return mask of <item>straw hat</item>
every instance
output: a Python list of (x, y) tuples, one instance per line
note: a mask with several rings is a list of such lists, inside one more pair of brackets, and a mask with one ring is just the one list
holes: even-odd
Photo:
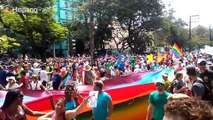
[(91, 70), (91, 66), (90, 65), (86, 65), (84, 69), (86, 71), (90, 71)]
[(36, 78), (37, 80), (38, 77), (35, 73), (34, 75), (33, 73), (32, 78)]
[(6, 80), (9, 81), (10, 80), (14, 80), (16, 83), (16, 80), (14, 76), (9, 76), (11, 77), (7, 77)]

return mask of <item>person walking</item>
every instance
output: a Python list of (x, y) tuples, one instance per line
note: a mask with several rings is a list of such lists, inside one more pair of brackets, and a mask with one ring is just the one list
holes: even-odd
[(165, 91), (165, 82), (164, 80), (160, 80), (155, 83), (155, 84), (157, 88), (157, 90), (153, 92), (149, 95), (149, 107), (148, 105), (146, 120), (162, 120), (164, 115), (164, 106), (167, 102), (167, 98), (169, 95), (169, 93)]
[(197, 76), (197, 71), (195, 67), (196, 66), (190, 65), (189, 64), (186, 68), (186, 74), (188, 75), (189, 79), (190, 80), (192, 84), (191, 91), (191, 95), (195, 98), (199, 100), (205, 99), (204, 98), (205, 92), (205, 88), (203, 80)]
[(94, 85), (94, 91), (98, 91), (97, 107), (96, 105), (95, 109), (94, 107), (92, 111), (93, 115), (93, 119), (96, 120), (110, 120), (111, 115), (113, 111), (113, 108), (112, 99), (110, 95), (102, 90), (104, 85), (102, 81), (95, 81), (93, 85)]

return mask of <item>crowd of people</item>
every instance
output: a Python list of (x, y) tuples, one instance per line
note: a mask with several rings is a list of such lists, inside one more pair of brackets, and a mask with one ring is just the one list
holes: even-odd
[[(213, 71), (212, 56), (208, 55), (201, 55), (196, 58), (190, 59), (187, 55), (183, 55), (181, 59), (173, 59), (169, 56), (158, 63), (157, 56), (154, 56), (152, 62), (144, 55), (122, 55), (120, 58), (114, 55), (108, 55), (96, 58), (92, 65), (90, 56), (84, 55), (81, 56), (73, 57), (69, 59), (61, 58), (50, 58), (44, 63), (39, 60), (35, 59), (24, 60), (10, 59), (1, 62), (0, 71), (0, 88), (3, 90), (9, 90), (8, 94), (15, 94), (12, 99), (18, 99), (19, 101), (15, 102), (6, 100), (11, 98), (11, 95), (7, 95), (4, 103), (1, 108), (0, 115), (2, 114), (4, 118), (0, 120), (5, 120), (15, 118), (25, 119), (26, 114), (32, 115), (45, 115), (39, 118), (40, 120), (51, 119), (75, 119), (75, 116), (78, 115), (90, 97), (84, 99), (78, 94), (76, 87), (78, 85), (94, 85), (94, 90), (99, 91), (97, 107), (93, 109), (93, 116), (94, 120), (109, 120), (113, 110), (112, 99), (109, 94), (108, 94), (102, 90), (104, 85), (102, 81), (104, 81), (114, 77), (124, 76), (133, 73), (137, 73), (161, 69), (168, 68), (174, 69), (174, 79), (170, 81), (168, 73), (162, 73), (162, 80), (156, 81), (155, 83), (157, 90), (151, 93), (149, 97), (149, 104), (147, 112), (147, 120), (173, 120), (171, 116), (177, 113), (177, 111), (170, 111), (172, 107), (183, 107), (181, 106), (172, 106), (171, 104), (179, 99), (175, 100), (171, 100), (167, 97), (173, 94), (184, 94), (189, 97), (184, 98), (185, 101), (193, 101), (198, 104), (197, 107), (205, 102), (197, 102), (197, 100), (201, 101), (203, 100), (211, 102), (213, 101)], [(64, 90), (65, 99), (58, 99), (55, 104), (52, 100), (53, 111), (47, 114), (40, 112), (34, 112), (25, 106), (22, 102), (23, 98), (23, 93), (19, 90)], [(189, 118), (180, 118), (179, 120), (194, 120), (194, 117), (189, 117), (191, 114), (189, 110), (186, 114), (178, 112), (179, 116), (183, 114)], [(21, 112), (14, 115), (13, 116), (12, 111)], [(78, 99), (83, 99), (82, 103), (79, 103)], [(196, 120), (206, 120), (199, 117), (200, 118)], [(208, 104), (211, 106), (210, 102), (204, 104)], [(212, 116), (212, 113), (207, 114)]]
[(174, 76), (175, 76), (173, 80), (168, 80), (168, 74), (163, 72), (162, 76), (162, 80), (155, 81), (155, 83), (157, 90), (153, 92), (149, 95), (149, 107), (148, 105), (146, 120), (208, 120), (213, 120), (213, 73), (211, 65), (213, 61), (209, 61), (205, 56), (200, 56), (202, 57), (193, 62), (195, 63), (191, 63), (185, 66), (181, 65), (181, 61), (178, 61), (178, 67), (174, 68)]

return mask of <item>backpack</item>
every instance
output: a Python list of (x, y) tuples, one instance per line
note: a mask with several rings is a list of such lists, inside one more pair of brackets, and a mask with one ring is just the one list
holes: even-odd
[(200, 80), (197, 80), (193, 83), (197, 83), (195, 82), (202, 84), (203, 85), (205, 90), (204, 91), (204, 95), (202, 99), (207, 101), (211, 101), (212, 103), (213, 99), (213, 95), (211, 90), (204, 82)]

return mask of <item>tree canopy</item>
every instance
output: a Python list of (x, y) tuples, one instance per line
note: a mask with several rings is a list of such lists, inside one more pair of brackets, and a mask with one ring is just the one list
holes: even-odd
[[(54, 17), (55, 13), (52, 7), (54, 4), (54, 0), (45, 0), (35, 1), (24, 0), (20, 1), (11, 1), (10, 3), (6, 1), (1, 4), (6, 8), (2, 10), (0, 10), (0, 22), (3, 26), (5, 28), (10, 29), (10, 31), (20, 36), (18, 38), (14, 37), (15, 38), (22, 43), (24, 42), (31, 46), (33, 50), (34, 51), (40, 54), (43, 61), (47, 60), (46, 59), (46, 51), (54, 41), (62, 40), (66, 38), (67, 32), (67, 31), (66, 27), (61, 26), (60, 23), (57, 23)], [(25, 12), (21, 11), (15, 11), (16, 8), (26, 9), (30, 9), (32, 8), (37, 10), (35, 11), (29, 11)]]

